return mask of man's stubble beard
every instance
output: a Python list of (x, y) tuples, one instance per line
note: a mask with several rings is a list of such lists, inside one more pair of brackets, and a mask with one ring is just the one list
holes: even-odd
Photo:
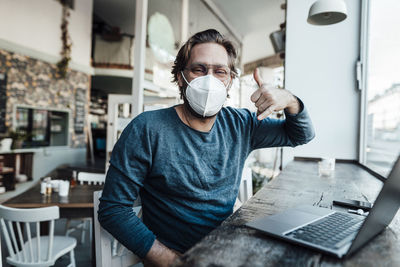
[(215, 115), (209, 116), (203, 116), (199, 114), (194, 110), (193, 109), (188, 102), (185, 95), (183, 95), (183, 99), (184, 103), (183, 104), (183, 109), (184, 107), (185, 111), (188, 111), (190, 115), (196, 118), (201, 120), (205, 120), (216, 117), (219, 113), (221, 111), (218, 111)]

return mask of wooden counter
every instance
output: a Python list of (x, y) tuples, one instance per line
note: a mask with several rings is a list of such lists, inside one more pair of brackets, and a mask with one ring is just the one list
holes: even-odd
[(6, 152), (0, 152), (0, 153), (4, 158), (4, 165), (7, 166), (14, 168), (14, 172), (18, 170), (18, 173), (25, 174), (27, 175), (28, 179), (28, 180), (32, 180), (33, 160), (33, 158), (34, 152), (26, 151), (27, 152), (22, 151), (13, 150)]
[(3, 158), (3, 162), (4, 166), (10, 167), (13, 169), (13, 173), (7, 175), (7, 181), (5, 185), (7, 191), (15, 189), (15, 185), (17, 181), (16, 182), (15, 176), (21, 174), (25, 174), (28, 180), (32, 180), (33, 162), (33, 158), (34, 152), (22, 151), (12, 150), (10, 151), (1, 151), (0, 154)]
[(322, 254), (313, 250), (290, 244), (265, 235), (253, 229), (246, 227), (245, 223), (262, 216), (275, 214), (288, 208), (303, 204), (332, 208), (339, 210), (345, 210), (332, 205), (332, 199), (347, 198), (374, 201), (382, 187), (383, 183), (356, 164), (350, 163), (337, 163), (334, 177), (318, 177), (318, 162), (294, 161), (289, 164), (279, 176), (267, 184), (235, 213), (225, 220), (222, 225), (213, 231), (188, 251), (184, 255), (176, 266), (253, 266), (343, 266), (400, 266), (400, 219), (399, 212), (386, 230), (371, 241), (351, 257), (343, 260)]
[(0, 187), (4, 187), (6, 191), (10, 190), (14, 190), (15, 186), (14, 171), (14, 169), (9, 167), (2, 167), (0, 170)]

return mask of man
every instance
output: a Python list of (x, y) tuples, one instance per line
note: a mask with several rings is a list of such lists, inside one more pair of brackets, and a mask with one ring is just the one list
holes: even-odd
[[(99, 220), (102, 226), (120, 241), (124, 245), (148, 263), (157, 266), (168, 266), (179, 254), (184, 252), (217, 226), (232, 213), (235, 200), (237, 196), (244, 162), (251, 151), (260, 148), (276, 146), (294, 146), (307, 143), (314, 137), (313, 126), (301, 101), (287, 90), (267, 88), (256, 70), (254, 77), (260, 87), (251, 97), (257, 108), (257, 115), (245, 109), (237, 109), (223, 106), (236, 71), (234, 64), (236, 57), (236, 53), (232, 43), (215, 30), (207, 30), (193, 35), (178, 52), (172, 72), (174, 79), (178, 84), (184, 103), (170, 108), (142, 113), (127, 126), (114, 148), (99, 208)], [(132, 205), (140, 194), (143, 210), (143, 223), (132, 211)], [(286, 120), (276, 120), (267, 118), (271, 113), (285, 109)]]

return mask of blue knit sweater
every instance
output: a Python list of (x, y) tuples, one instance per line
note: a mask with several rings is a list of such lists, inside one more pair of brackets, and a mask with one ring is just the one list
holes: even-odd
[[(301, 112), (296, 115), (286, 114), (286, 120), (265, 119), (259, 122), (254, 114), (246, 109), (224, 108), (220, 111), (210, 132), (205, 133), (194, 130), (183, 123), (178, 116), (174, 107), (153, 111), (145, 112), (136, 117), (125, 129), (113, 150), (98, 213), (101, 225), (124, 245), (142, 259), (148, 252), (156, 238), (168, 247), (183, 253), (217, 226), (232, 213), (234, 204), (238, 193), (244, 162), (251, 151), (260, 148), (279, 146), (295, 146), (307, 143), (314, 137), (314, 131), (309, 117), (302, 103)], [(143, 222), (132, 212), (132, 204), (140, 196), (143, 209)]]

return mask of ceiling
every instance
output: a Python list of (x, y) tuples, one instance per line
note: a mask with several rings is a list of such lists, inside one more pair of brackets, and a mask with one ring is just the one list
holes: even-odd
[(285, 3), (285, 0), (212, 0), (214, 2), (236, 30), (243, 36), (252, 32), (261, 31), (265, 28), (265, 25), (276, 24), (276, 28), (279, 29), (279, 24), (283, 22), (282, 17), (284, 18), (285, 11), (280, 8), (282, 3)]
[[(283, 22), (284, 18), (284, 11), (280, 7), (285, 0), (212, 0), (239, 34), (243, 37), (252, 32), (262, 31), (266, 25), (276, 25), (276, 29), (279, 29), (279, 24)], [(100, 16), (113, 26), (119, 26), (123, 32), (134, 34), (134, 25), (135, 1), (129, 0), (94, 0), (94, 12)], [(156, 9), (157, 11), (157, 6), (168, 4), (168, 8), (173, 10), (175, 19), (179, 21), (180, 13), (180, 6), (181, 0), (149, 0), (149, 11)], [(201, 1), (199, 0), (189, 0), (189, 6), (191, 1)], [(197, 14), (189, 14), (190, 17)]]

